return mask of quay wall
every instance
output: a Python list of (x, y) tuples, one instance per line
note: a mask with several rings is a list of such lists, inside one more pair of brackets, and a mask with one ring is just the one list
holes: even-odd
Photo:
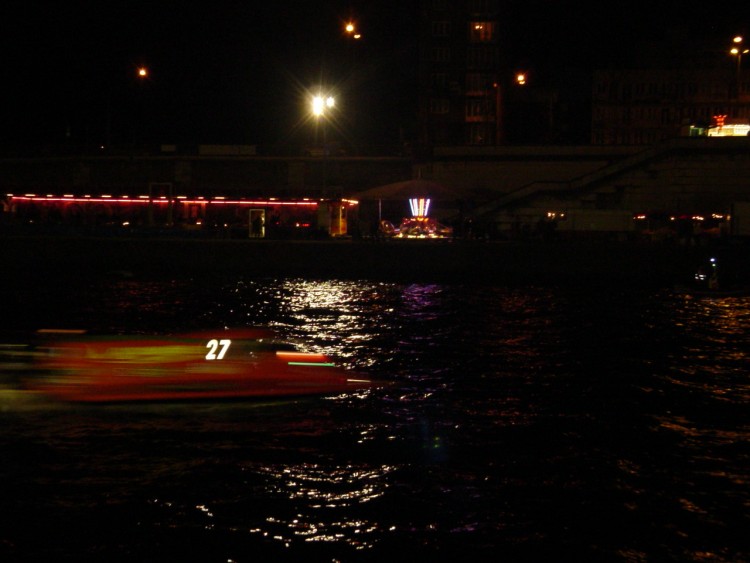
[[(460, 201), (468, 208), (485, 205), (496, 206), (501, 198), (503, 211), (529, 207), (559, 211), (574, 209), (618, 209), (635, 213), (664, 212), (673, 214), (728, 213), (735, 202), (749, 201), (750, 137), (722, 138), (678, 138), (654, 146), (516, 147), (472, 147), (436, 148), (430, 160), (419, 161), (406, 157), (339, 157), (205, 156), (191, 154), (0, 158), (0, 204), (5, 194), (128, 194), (134, 196), (147, 194), (153, 184), (170, 184), (175, 195), (204, 196), (303, 198), (308, 197), (348, 197), (369, 189), (417, 178), (432, 181), (446, 188), (446, 193), (430, 195), (445, 204)], [(386, 194), (375, 199), (405, 200), (403, 195)]]

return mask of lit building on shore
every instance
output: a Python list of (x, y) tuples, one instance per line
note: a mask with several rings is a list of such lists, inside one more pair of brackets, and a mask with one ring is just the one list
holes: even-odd
[(693, 42), (688, 49), (683, 43), (663, 42), (651, 47), (627, 68), (601, 70), (594, 72), (592, 88), (592, 121), (591, 142), (595, 145), (650, 145), (679, 137), (706, 136), (746, 136), (750, 122), (750, 72), (742, 66), (742, 55), (749, 52), (743, 46), (743, 37), (737, 36), (731, 40), (731, 48), (721, 48), (721, 43), (714, 39)]
[(4, 221), (17, 225), (82, 227), (115, 229), (119, 231), (156, 228), (211, 233), (224, 233), (228, 236), (258, 238), (274, 237), (303, 238), (318, 236), (345, 236), (347, 232), (347, 215), (357, 201), (345, 199), (295, 199), (263, 198), (191, 197), (172, 194), (171, 184), (156, 184), (151, 187), (150, 194), (135, 196), (124, 195), (24, 194), (6, 194), (4, 202)]

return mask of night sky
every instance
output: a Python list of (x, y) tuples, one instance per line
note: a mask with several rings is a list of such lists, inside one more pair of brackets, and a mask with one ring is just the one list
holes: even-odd
[[(338, 108), (330, 135), (371, 146), (392, 144), (415, 133), (418, 0), (340, 1), (302, 2), (282, 0), (267, 4), (249, 1), (64, 1), (44, 2), (7, 0), (0, 5), (0, 27), (4, 64), (1, 145), (6, 151), (18, 146), (123, 144), (137, 141), (182, 144), (255, 144), (274, 147), (304, 146), (312, 141), (312, 127), (307, 114), (306, 91), (318, 84), (328, 85), (336, 92)], [(539, 84), (550, 85), (565, 78), (567, 70), (624, 65), (647, 52), (653, 42), (669, 39), (677, 52), (694, 47), (697, 41), (720, 43), (746, 30), (750, 9), (748, 2), (608, 2), (592, 12), (590, 3), (534, 0), (502, 2), (502, 45), (509, 64), (534, 68)], [(351, 17), (357, 21), (364, 38), (357, 43), (347, 39), (342, 31), (343, 23)], [(135, 69), (144, 64), (151, 72), (147, 80), (138, 80)]]

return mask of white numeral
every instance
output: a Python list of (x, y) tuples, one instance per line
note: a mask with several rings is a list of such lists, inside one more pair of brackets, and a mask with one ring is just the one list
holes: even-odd
[(207, 354), (205, 358), (210, 361), (217, 360), (222, 360), (227, 352), (231, 344), (231, 340), (227, 339), (218, 340), (216, 339), (212, 339), (207, 343), (206, 348), (209, 348), (209, 352)]

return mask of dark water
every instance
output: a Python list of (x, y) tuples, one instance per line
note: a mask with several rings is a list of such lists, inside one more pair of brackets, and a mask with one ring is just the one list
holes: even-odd
[(228, 326), (269, 326), (301, 348), (329, 353), (345, 365), (393, 382), (393, 386), (361, 394), (267, 403), (78, 407), (4, 400), (0, 414), (0, 560), (5, 561), (510, 561), (750, 561), (750, 382), (747, 353), (750, 348), (750, 298), (692, 299), (656, 289), (404, 285), (372, 282), (289, 280), (160, 281), (113, 280), (7, 291), (4, 327), (15, 331), (60, 325), (121, 332), (157, 332)]

